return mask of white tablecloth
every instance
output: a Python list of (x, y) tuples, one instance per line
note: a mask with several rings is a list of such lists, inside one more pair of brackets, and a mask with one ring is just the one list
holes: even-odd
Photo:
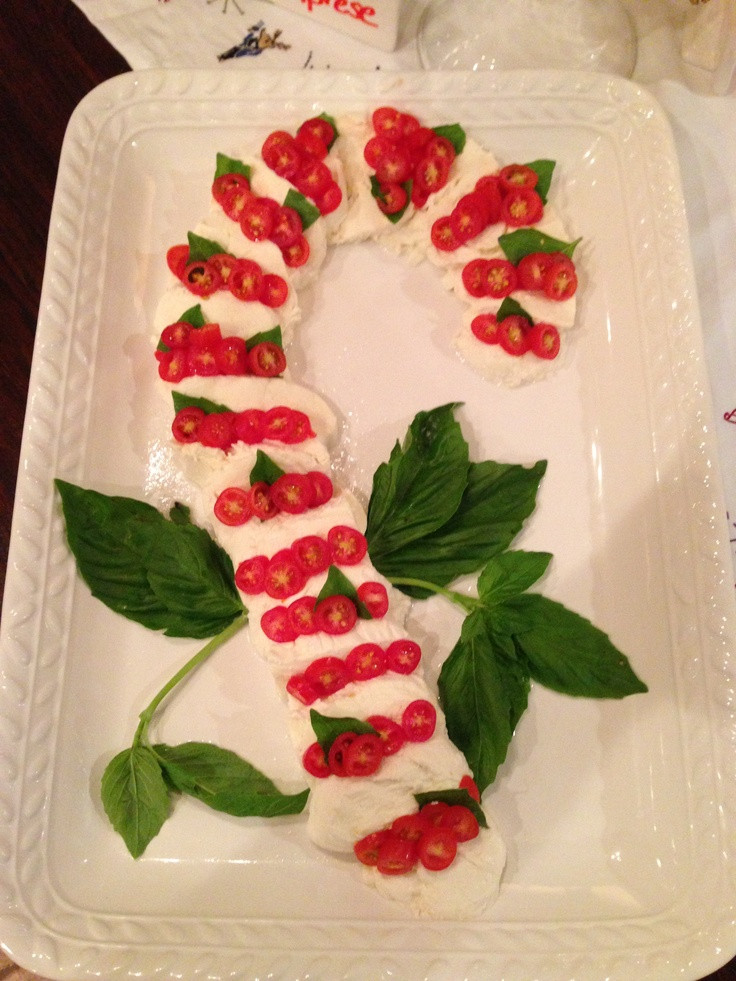
[[(709, 0), (708, 5), (693, 6), (685, 0), (625, 0), (636, 27), (639, 49), (633, 80), (652, 91), (671, 121), (680, 162), (706, 346), (725, 493), (731, 553), (736, 565), (736, 78), (732, 71), (736, 37), (729, 34), (720, 70), (705, 68), (708, 38), (698, 34), (698, 17), (713, 17), (718, 9), (729, 10), (730, 30), (736, 33), (735, 0)], [(404, 0), (399, 41), (396, 51), (385, 53), (299, 14), (262, 0), (74, 0), (134, 69), (233, 66), (246, 70), (290, 68), (415, 70), (421, 68), (415, 42), (417, 23), (425, 0)], [(699, 67), (682, 59), (683, 46), (701, 56)]]

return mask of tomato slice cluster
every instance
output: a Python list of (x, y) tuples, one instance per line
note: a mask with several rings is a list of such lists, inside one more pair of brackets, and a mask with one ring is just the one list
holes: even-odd
[(577, 276), (573, 260), (564, 253), (533, 252), (526, 255), (519, 262), (517, 268), (519, 289), (541, 293), (551, 300), (562, 301), (571, 298), (577, 290)]
[(261, 155), (266, 165), (280, 176), (287, 180), (302, 194), (314, 202), (322, 215), (331, 214), (342, 202), (342, 192), (325, 160), (336, 134), (333, 125), (324, 117), (314, 117), (302, 123), (295, 136), (284, 130), (273, 131), (262, 144)]
[[(367, 551), (367, 542), (364, 535), (356, 529), (345, 526), (334, 526), (326, 536), (310, 535), (297, 539), (287, 548), (281, 550), (269, 558), (259, 555), (243, 560), (236, 571), (235, 581), (243, 591), (251, 595), (257, 595), (263, 592), (276, 599), (285, 599), (304, 588), (309, 578), (324, 572), (332, 565), (338, 566), (355, 564), (351, 554), (348, 561), (343, 561), (343, 553), (333, 548), (332, 542), (336, 539), (335, 531), (339, 532), (341, 537), (350, 536), (355, 542), (355, 553), (365, 555)], [(294, 569), (293, 581), (302, 583), (289, 592), (273, 591), (273, 569), (275, 565), (281, 568), (287, 566)], [(322, 494), (318, 496), (320, 504), (329, 498)], [(242, 587), (239, 582), (239, 574), (243, 570)], [(320, 473), (319, 478), (329, 481), (327, 476)], [(314, 483), (317, 472), (310, 477)]]
[[(406, 742), (427, 741), (435, 731), (436, 711), (431, 703), (425, 700), (417, 700), (405, 708), (400, 721), (376, 715), (365, 720), (376, 732), (369, 733), (344, 732), (337, 736), (326, 755), (320, 743), (310, 744), (302, 758), (304, 768), (313, 776), (320, 778), (328, 777), (369, 776), (378, 770), (383, 759), (398, 752)], [(323, 658), (309, 666), (320, 665), (315, 674), (318, 681), (322, 677), (326, 679), (322, 684), (331, 693), (342, 687), (337, 681), (342, 663), (338, 658)], [(422, 722), (421, 739), (418, 734), (420, 718)]]
[(275, 377), (282, 374), (286, 367), (286, 359), (283, 349), (276, 343), (269, 341), (258, 342), (249, 349), (245, 340), (237, 336), (223, 337), (218, 323), (207, 323), (197, 329), (183, 320), (169, 325), (162, 331), (159, 347), (155, 353), (159, 366), (159, 376), (165, 381), (176, 383), (189, 376), (242, 375), (253, 375), (261, 377)]
[(516, 268), (509, 260), (498, 258), (478, 258), (473, 259), (464, 266), (461, 274), (464, 287), (469, 294), (476, 298), (489, 297), (495, 299), (502, 299), (514, 292), (518, 287), (518, 277)]
[(559, 353), (561, 341), (559, 331), (554, 325), (540, 321), (534, 324), (524, 316), (515, 314), (506, 317), (499, 321), (495, 313), (482, 313), (475, 316), (471, 322), (471, 330), (475, 337), (483, 343), (490, 345), (497, 344), (507, 353), (513, 356), (521, 356), (529, 352), (544, 360), (553, 360)]
[[(299, 514), (319, 506), (332, 495), (332, 484), (329, 477), (317, 470), (306, 473), (286, 473), (280, 476), (270, 485), (264, 481), (257, 481), (247, 487), (231, 486), (222, 490), (215, 501), (214, 512), (219, 521), (230, 526), (243, 525), (253, 517), (264, 522), (281, 513)], [(249, 585), (249, 591), (255, 588), (251, 570), (257, 564), (251, 561), (249, 565), (243, 565), (242, 582)], [(287, 549), (277, 553), (282, 568), (285, 564)], [(295, 561), (290, 566), (300, 570)], [(303, 588), (301, 584), (293, 592)], [(264, 581), (262, 589), (267, 588)]]
[(284, 304), (288, 296), (289, 288), (285, 279), (277, 274), (265, 272), (259, 264), (251, 259), (236, 257), (228, 253), (217, 253), (204, 260), (190, 261), (189, 245), (179, 244), (170, 248), (167, 253), (167, 262), (171, 271), (188, 290), (195, 295), (205, 298), (222, 291), (228, 292), (241, 302), (258, 302), (271, 308), (278, 308)]
[(389, 827), (371, 833), (354, 844), (354, 853), (362, 864), (375, 868), (384, 875), (401, 875), (409, 873), (419, 864), (430, 871), (440, 871), (450, 866), (456, 858), (459, 844), (476, 838), (480, 831), (478, 821), (470, 809), (460, 804), (451, 804), (438, 800), (424, 805), (419, 811), (397, 817)]
[[(411, 639), (399, 639), (384, 647), (371, 641), (354, 646), (344, 659), (332, 656), (318, 659), (310, 664), (304, 672), (296, 673), (289, 678), (286, 688), (289, 693), (303, 704), (308, 706), (353, 682), (369, 681), (390, 671), (407, 676), (415, 670), (421, 660), (421, 647)], [(330, 669), (329, 680), (326, 684), (324, 671), (326, 667)]]
[[(268, 610), (261, 616), (261, 627), (268, 638), (277, 643), (294, 641), (300, 636), (322, 632), (332, 636), (344, 635), (352, 630), (358, 620), (358, 610), (355, 602), (350, 597), (340, 594), (334, 594), (317, 601), (316, 597), (302, 596), (287, 606), (280, 606)], [(388, 596), (385, 586), (378, 582), (363, 582), (356, 589), (358, 599), (368, 610), (372, 618), (380, 620), (388, 611)]]
[(411, 181), (411, 201), (417, 209), (423, 207), (431, 194), (436, 192), (446, 185), (456, 153), (453, 145), (448, 139), (421, 125), (416, 117), (390, 106), (382, 106), (372, 113), (373, 135), (364, 146), (364, 160), (374, 172), (379, 186), (378, 207), (387, 214), (396, 214), (404, 208), (408, 200), (408, 186)]
[(302, 221), (298, 211), (269, 197), (256, 195), (252, 191), (248, 180), (243, 174), (227, 173), (215, 179), (212, 186), (212, 195), (230, 218), (239, 223), (244, 235), (252, 241), (270, 241), (278, 247), (287, 266), (295, 268), (307, 262), (310, 253), (309, 244), (304, 234)]
[(178, 443), (200, 443), (205, 446), (227, 451), (236, 443), (258, 444), (269, 440), (291, 445), (298, 444), (315, 437), (309, 418), (304, 412), (285, 406), (275, 406), (266, 410), (253, 408), (235, 412), (228, 411), (207, 413), (200, 406), (192, 405), (181, 409), (176, 413), (172, 426), (172, 434)]

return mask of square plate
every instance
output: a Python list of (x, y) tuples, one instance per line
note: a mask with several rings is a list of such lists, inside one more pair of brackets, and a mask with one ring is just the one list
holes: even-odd
[[(411, 979), (698, 978), (719, 966), (736, 947), (732, 853), (736, 735), (733, 708), (734, 609), (724, 513), (683, 203), (669, 127), (654, 100), (628, 81), (588, 75), (254, 73), (220, 72), (130, 72), (92, 91), (73, 115), (64, 144), (52, 217), (3, 611), (0, 704), (4, 781), (0, 789), (1, 936), (14, 959), (49, 977)], [(555, 158), (554, 200), (580, 245), (579, 323), (568, 358), (548, 380), (516, 390), (499, 389), (481, 380), (452, 350), (461, 310), (429, 265), (413, 266), (371, 244), (333, 248), (313, 290), (302, 298), (303, 321), (289, 357), (293, 376), (327, 397), (342, 423), (335, 475), (366, 500), (372, 474), (417, 411), (454, 401), (474, 458), (526, 463), (549, 460), (538, 504), (520, 543), (556, 555), (543, 591), (602, 626), (629, 657), (651, 692), (620, 702), (577, 701), (535, 687), (499, 777), (484, 799), (500, 823), (510, 853), (501, 896), (486, 920), (427, 924), (388, 904), (362, 885), (354, 864), (319, 853), (306, 838), (303, 819), (236, 820), (183, 800), (143, 857), (134, 863), (104, 818), (97, 788), (104, 765), (132, 736), (139, 712), (197, 643), (165, 640), (111, 614), (82, 586), (67, 548), (53, 478), (166, 504), (177, 494), (166, 463), (165, 435), (146, 411), (157, 383), (151, 355), (151, 318), (168, 276), (163, 256), (206, 213), (215, 154), (256, 147), (274, 126), (291, 129), (316, 112), (365, 112), (380, 104), (398, 104), (431, 124), (458, 121), (502, 161)], [(168, 741), (206, 738), (238, 751), (288, 790), (303, 785), (280, 719), (283, 710), (265, 666), (239, 637), (184, 686), (163, 713), (157, 734)], [(437, 600), (414, 614), (430, 648), (434, 675), (457, 635), (460, 620)]]

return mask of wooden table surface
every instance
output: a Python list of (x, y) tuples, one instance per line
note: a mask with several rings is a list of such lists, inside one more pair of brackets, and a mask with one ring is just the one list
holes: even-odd
[[(3, 354), (0, 358), (0, 478), (0, 596), (4, 587), (14, 495), (34, 338), (44, 266), (50, 212), (63, 136), (69, 117), (81, 98), (100, 82), (130, 69), (124, 59), (112, 48), (69, 0), (4, 0), (0, 38), (0, 93), (4, 136), (0, 160), (0, 221), (4, 242), (0, 279), (4, 311), (0, 333)], [(14, 966), (0, 952), (0, 981), (30, 981), (38, 976)], [(712, 975), (707, 981), (736, 981), (736, 959)]]

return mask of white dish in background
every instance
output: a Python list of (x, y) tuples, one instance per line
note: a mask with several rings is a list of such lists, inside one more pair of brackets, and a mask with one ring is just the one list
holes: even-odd
[[(63, 151), (52, 218), (3, 612), (0, 708), (4, 781), (0, 787), (0, 938), (13, 958), (47, 977), (385, 979), (528, 978), (695, 979), (718, 967), (736, 947), (732, 853), (736, 771), (733, 706), (733, 591), (700, 331), (679, 180), (668, 124), (652, 99), (627, 81), (584, 75), (336, 74), (243, 73), (224, 71), (123, 74), (87, 96), (72, 118)], [(130, 742), (140, 710), (198, 643), (166, 640), (109, 613), (77, 579), (52, 486), (55, 475), (104, 492), (170, 500), (175, 491), (161, 466), (164, 435), (145, 413), (156, 384), (149, 321), (167, 278), (164, 255), (206, 211), (215, 154), (258, 144), (271, 128), (291, 128), (315, 112), (360, 111), (395, 103), (433, 124), (458, 120), (504, 163), (545, 156), (558, 160), (552, 194), (581, 249), (580, 327), (564, 366), (548, 381), (517, 390), (494, 389), (457, 359), (451, 345), (461, 312), (431, 267), (412, 267), (371, 245), (334, 249), (310, 298), (290, 359), (293, 376), (324, 394), (343, 420), (337, 476), (367, 498), (372, 473), (418, 410), (454, 401), (475, 459), (549, 463), (536, 510), (518, 543), (556, 556), (543, 590), (607, 630), (651, 691), (619, 702), (573, 701), (535, 687), (506, 762), (484, 799), (500, 822), (510, 853), (501, 896), (485, 922), (418, 922), (362, 886), (356, 867), (314, 849), (299, 817), (273, 821), (229, 818), (183, 800), (141, 859), (134, 863), (102, 814), (97, 786), (107, 760)], [(268, 671), (240, 636), (216, 654), (165, 706), (156, 735), (167, 740), (208, 739), (238, 751), (287, 789), (302, 787)], [(414, 615), (437, 669), (458, 633), (459, 619), (437, 600)]]

